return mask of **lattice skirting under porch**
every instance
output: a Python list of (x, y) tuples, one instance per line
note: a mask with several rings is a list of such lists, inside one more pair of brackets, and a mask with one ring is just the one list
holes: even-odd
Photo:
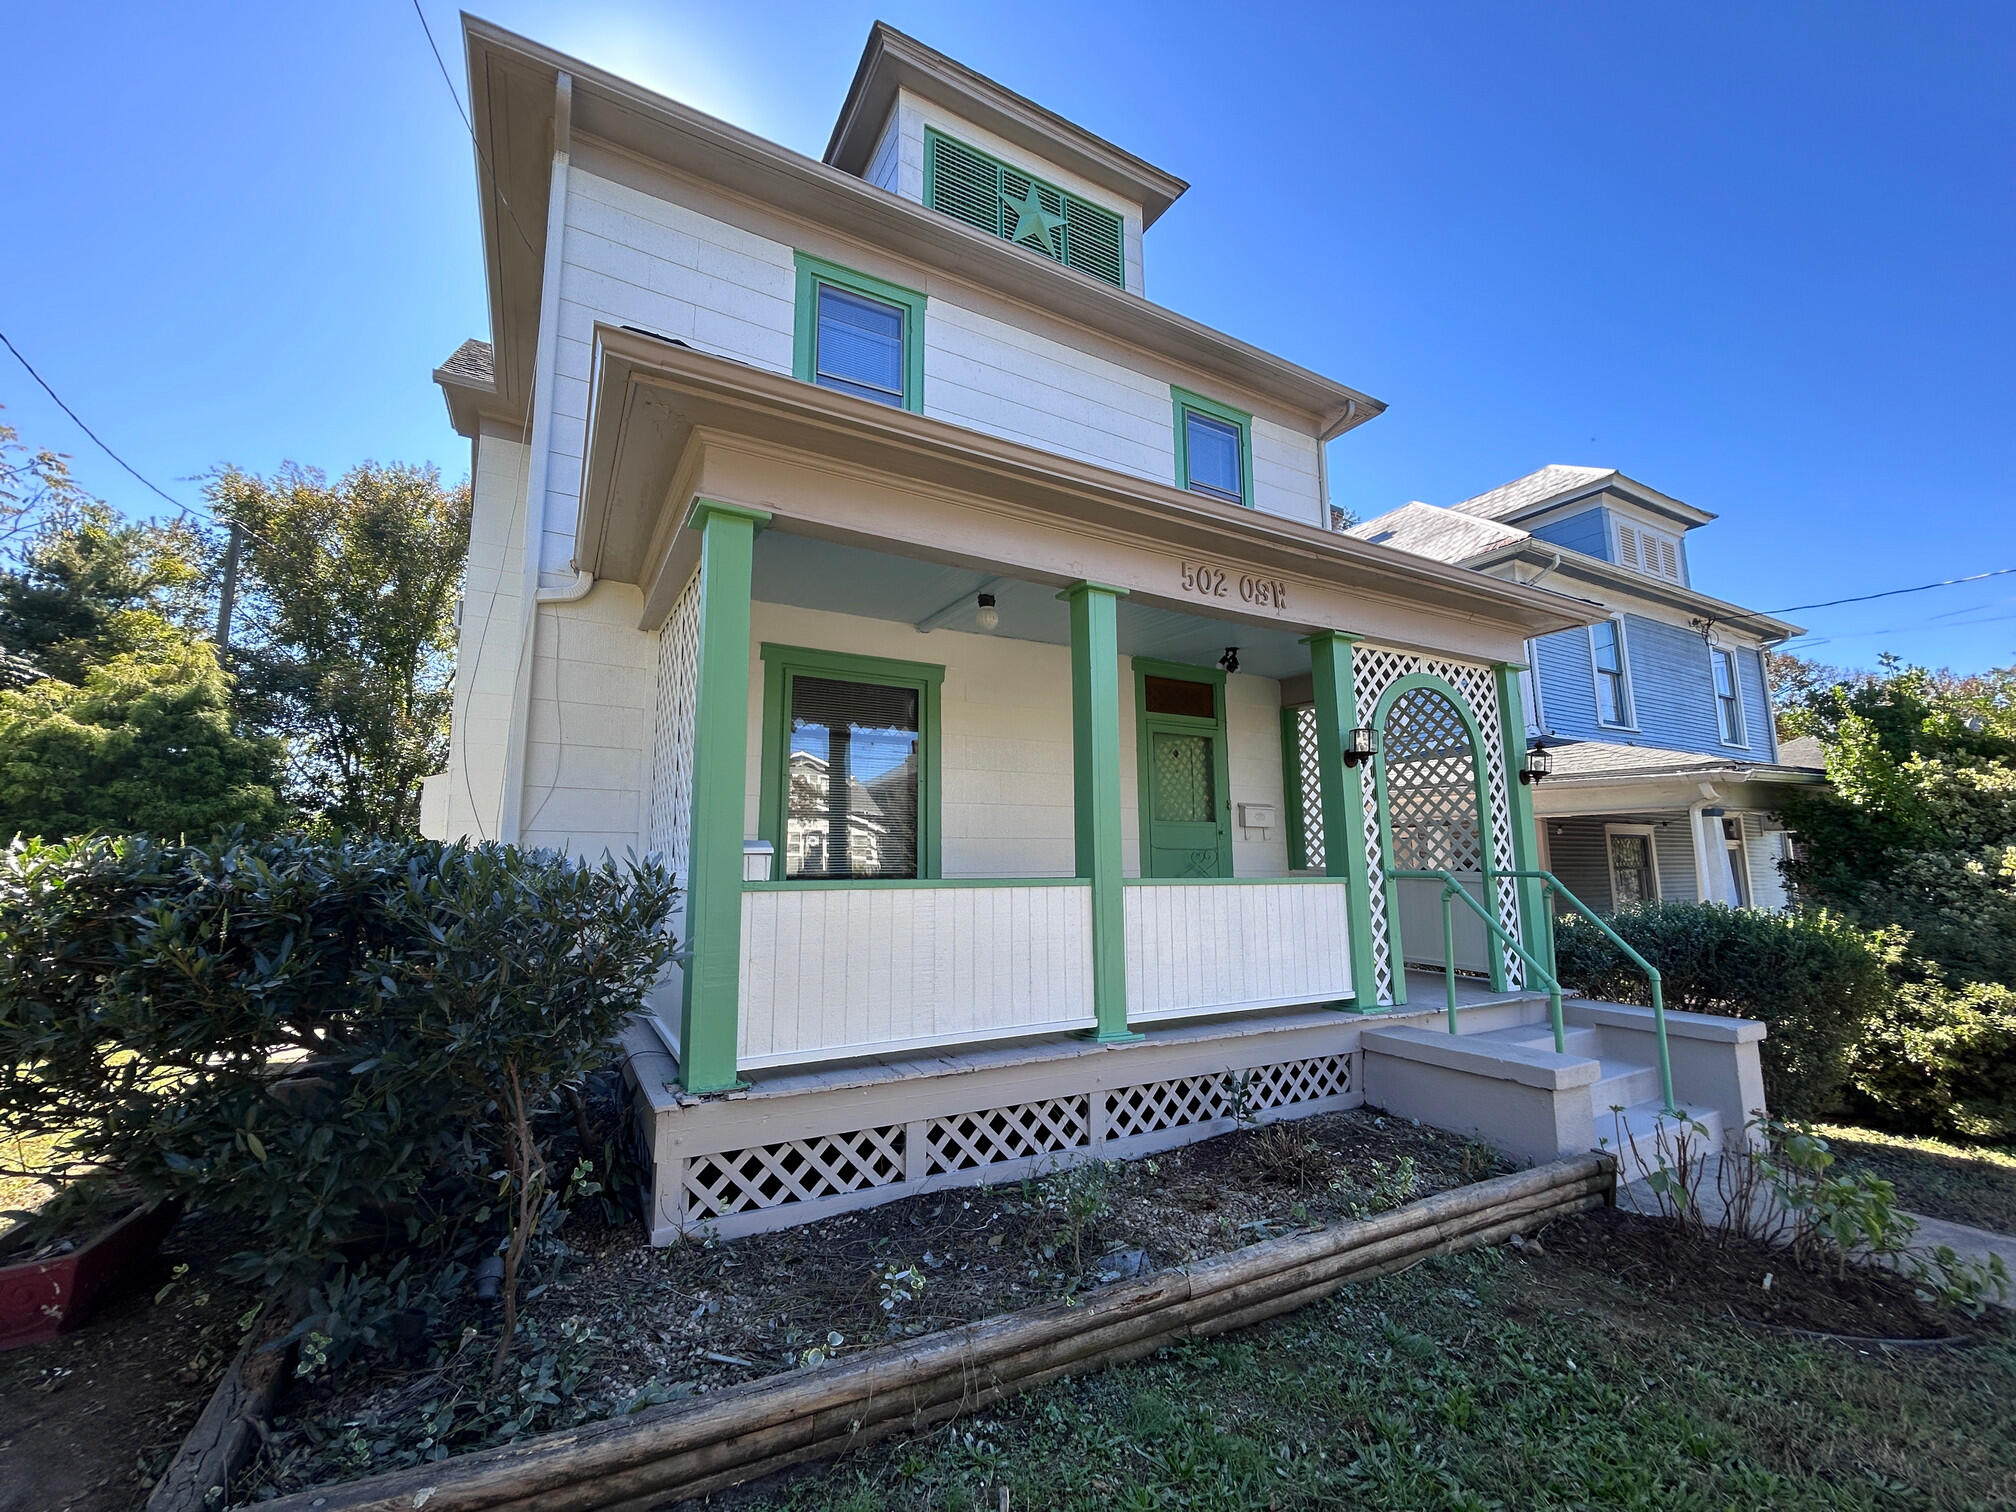
[[(1037, 1099), (998, 1103), (760, 1143), (715, 1149), (698, 1125), (656, 1172), (656, 1238), (705, 1230), (726, 1237), (775, 1229), (941, 1187), (1015, 1181), (1084, 1160), (1136, 1157), (1233, 1130), (1247, 1122), (1268, 1122), (1356, 1106), (1363, 1101), (1355, 1049), (1132, 1081)], [(682, 1107), (666, 1116), (705, 1122), (710, 1109), (730, 1109), (717, 1117), (725, 1133), (739, 1126), (756, 1133), (774, 1120), (753, 1115), (760, 1099)], [(901, 1084), (870, 1094), (872, 1102), (902, 1101)], [(967, 1076), (956, 1079), (981, 1093), (992, 1078)], [(1154, 1071), (1154, 1057), (1141, 1057), (1141, 1072)]]

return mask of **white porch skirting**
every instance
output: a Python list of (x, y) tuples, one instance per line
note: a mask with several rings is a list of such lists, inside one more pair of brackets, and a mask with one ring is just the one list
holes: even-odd
[(1331, 1002), (1353, 996), (1349, 943), (1348, 884), (1342, 879), (1313, 878), (1258, 881), (1130, 882), (1125, 890), (1126, 976), (1129, 1022), (1150, 1022), (1191, 1015)]
[(1093, 1027), (1090, 887), (1082, 882), (1008, 882), (857, 886), (808, 886), (744, 891), (742, 913), (738, 1065), (761, 1068)]

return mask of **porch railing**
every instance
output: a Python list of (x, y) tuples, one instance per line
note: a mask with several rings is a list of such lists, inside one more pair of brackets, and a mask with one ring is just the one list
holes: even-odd
[(1396, 869), (1388, 874), (1394, 878), (1441, 882), (1448, 1032), (1458, 1034), (1456, 963), (1454, 943), (1454, 901), (1459, 898), (1480, 918), (1488, 934), (1510, 949), (1544, 985), (1549, 994), (1551, 1023), (1556, 1052), (1565, 1052), (1565, 1031), (1561, 990), (1553, 972), (1546, 968), (1483, 907), (1451, 872), (1441, 869)]
[(1653, 1017), (1664, 1110), (1671, 1117), (1676, 1111), (1660, 972), (1550, 872), (1542, 869), (1493, 870), (1490, 877), (1537, 880), (1543, 884), (1543, 915), (1549, 966), (1558, 972), (1553, 900), (1557, 896), (1601, 931), (1612, 944), (1647, 976)]

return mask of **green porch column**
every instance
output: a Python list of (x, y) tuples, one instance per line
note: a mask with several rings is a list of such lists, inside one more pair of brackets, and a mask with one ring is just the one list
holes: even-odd
[[(1498, 663), (1494, 670), (1500, 715), (1502, 744), (1508, 769), (1504, 776), (1510, 800), (1512, 855), (1498, 862), (1505, 869), (1532, 871), (1537, 867), (1532, 787), (1518, 778), (1527, 747), (1526, 726), (1519, 676), (1527, 668), (1521, 663)], [(1538, 960), (1550, 965), (1545, 953), (1549, 936), (1545, 916), (1546, 900), (1542, 884), (1536, 878), (1520, 878), (1517, 885), (1521, 945)]]
[(1120, 691), (1116, 617), (1117, 601), (1127, 590), (1082, 581), (1059, 595), (1070, 607), (1073, 708), (1075, 869), (1078, 876), (1090, 880), (1095, 1040), (1108, 1043), (1138, 1038), (1127, 1027), (1119, 730)]
[[(1370, 915), (1370, 877), (1363, 837), (1365, 808), (1370, 800), (1368, 766), (1346, 767), (1343, 758), (1349, 732), (1357, 722), (1352, 667), (1354, 636), (1332, 631), (1309, 637), (1316, 722), (1326, 874), (1349, 881), (1349, 945), (1357, 1011), (1379, 1010)], [(1395, 1003), (1405, 1002), (1404, 972), (1393, 970)]]
[(680, 1079), (687, 1092), (723, 1092), (742, 1084), (737, 1075), (739, 971), (754, 535), (771, 517), (764, 511), (698, 500), (688, 522), (701, 536), (699, 634), (686, 911), (687, 960), (682, 981)]

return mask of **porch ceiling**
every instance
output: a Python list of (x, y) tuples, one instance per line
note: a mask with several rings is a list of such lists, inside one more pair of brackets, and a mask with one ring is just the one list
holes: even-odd
[[(756, 600), (916, 625), (937, 618), (937, 629), (976, 634), (977, 593), (994, 593), (1000, 618), (997, 638), (1070, 645), (1068, 612), (1053, 586), (1000, 576), (982, 569), (863, 549), (772, 529), (761, 533), (756, 544), (752, 593)], [(1228, 646), (1238, 646), (1239, 671), (1280, 680), (1309, 672), (1309, 650), (1295, 633), (1121, 600), (1116, 616), (1120, 652), (1203, 666), (1214, 666)]]

